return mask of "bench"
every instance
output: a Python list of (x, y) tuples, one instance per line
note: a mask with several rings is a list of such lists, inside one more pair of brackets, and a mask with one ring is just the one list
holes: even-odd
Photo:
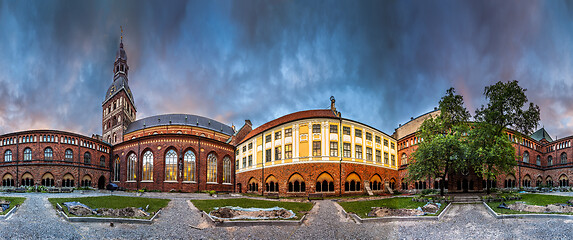
[(323, 200), (324, 199), (323, 194), (319, 193), (309, 193), (308, 195), (308, 199), (309, 201), (313, 199), (316, 200), (321, 199), (319, 200)]
[(279, 193), (277, 192), (270, 192), (266, 194), (266, 197), (269, 198), (275, 199), (279, 199)]
[(73, 192), (73, 188), (62, 188), (61, 187), (60, 192), (65, 193), (69, 193)]
[(60, 189), (56, 188), (50, 188), (46, 191), (49, 193), (59, 193), (60, 191)]

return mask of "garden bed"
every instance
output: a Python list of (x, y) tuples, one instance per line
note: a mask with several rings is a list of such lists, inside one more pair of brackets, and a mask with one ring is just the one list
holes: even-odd
[[(290, 202), (280, 201), (275, 201), (261, 200), (242, 198), (234, 198), (232, 199), (202, 200), (191, 200), (194, 206), (200, 210), (206, 213), (210, 213), (215, 210), (222, 208), (229, 207), (238, 207), (247, 209), (250, 208), (269, 209), (277, 207), (283, 209), (292, 211), (295, 215), (295, 216), (286, 220), (298, 220), (302, 219), (305, 214), (312, 209), (313, 204), (311, 203)], [(277, 218), (273, 220), (278, 220), (280, 221), (285, 218)], [(267, 221), (266, 219), (261, 221)]]
[[(68, 220), (72, 219), (83, 220), (93, 218), (112, 219), (130, 219), (151, 220), (159, 213), (162, 208), (166, 207), (170, 200), (164, 199), (118, 196), (101, 196), (99, 197), (60, 198), (49, 198), (50, 203), (57, 209), (63, 213)], [(68, 203), (71, 202), (78, 202), (92, 209), (97, 210), (90, 213), (88, 209), (82, 209), (89, 212), (80, 215), (83, 216), (77, 216), (73, 214), (70, 214), (68, 207), (64, 206), (64, 203)], [(136, 215), (133, 217), (119, 217), (132, 212), (137, 212), (137, 209), (144, 209), (149, 215)]]
[(9, 204), (8, 208), (4, 209), (5, 208), (0, 208), (0, 216), (4, 217), (11, 213), (13, 209), (22, 204), (26, 199), (27, 198), (21, 197), (0, 197), (0, 203), (4, 204), (5, 203), (9, 203)]
[[(379, 207), (383, 207), (389, 209), (415, 209), (423, 207), (428, 203), (424, 202), (413, 201), (411, 197), (395, 197), (393, 198), (388, 198), (376, 200), (362, 201), (357, 201), (339, 202), (346, 212), (355, 214), (361, 218), (373, 218), (368, 215), (373, 209)], [(441, 204), (438, 211), (434, 214), (427, 214), (419, 217), (435, 216), (439, 215), (445, 208), (447, 204)], [(400, 215), (393, 215), (398, 217), (405, 216), (413, 216), (407, 211), (401, 211), (406, 214)], [(400, 213), (400, 211), (396, 212)]]
[[(513, 200), (505, 201), (505, 204), (515, 209), (530, 210), (532, 211), (521, 211), (509, 209), (502, 208), (498, 208), (501, 202), (489, 202), (485, 203), (492, 211), (499, 215), (509, 214), (514, 215), (533, 214), (552, 214), (569, 215), (573, 215), (573, 212), (555, 212), (560, 208), (555, 204), (567, 204), (568, 200), (573, 200), (573, 197), (565, 196), (560, 196), (540, 194), (521, 194), (521, 199), (517, 200)], [(532, 212), (542, 208), (547, 209), (547, 211), (553, 211), (551, 212)]]

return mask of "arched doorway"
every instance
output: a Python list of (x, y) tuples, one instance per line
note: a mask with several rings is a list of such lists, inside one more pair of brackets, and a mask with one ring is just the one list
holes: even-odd
[(104, 189), (105, 187), (106, 180), (104, 176), (102, 174), (98, 180), (98, 189)]

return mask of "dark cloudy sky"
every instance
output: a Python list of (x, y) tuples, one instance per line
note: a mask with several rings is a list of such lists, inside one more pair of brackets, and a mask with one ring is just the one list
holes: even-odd
[(453, 87), (464, 96), (468, 109), (472, 112), (484, 102), (483, 88), (498, 81), (518, 80), (526, 88), (529, 99), (541, 107), (541, 122), (553, 137), (573, 135), (573, 5), (559, 1), (345, 1), (164, 1), (0, 1), (0, 134), (29, 129), (60, 129), (88, 135), (101, 132), (101, 104), (112, 79), (113, 62), (120, 40), (120, 24), (124, 30), (124, 41), (130, 68), (129, 83), (134, 95), (139, 118), (166, 113), (187, 113), (205, 116), (240, 127), (247, 118), (256, 126), (283, 115), (297, 111), (329, 107), (329, 97), (333, 94), (344, 117), (363, 122), (391, 135), (398, 124), (433, 109), (447, 88)]

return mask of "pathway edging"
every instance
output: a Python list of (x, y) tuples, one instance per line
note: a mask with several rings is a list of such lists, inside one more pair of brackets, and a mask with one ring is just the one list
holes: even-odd
[(491, 215), (497, 219), (501, 219), (520, 218), (544, 218), (563, 219), (573, 219), (573, 215), (553, 214), (498, 214), (492, 209), (484, 202), (483, 204), (490, 215)]
[(452, 203), (449, 203), (444, 209), (438, 216), (430, 216), (426, 217), (422, 216), (408, 216), (388, 217), (366, 218), (362, 218), (357, 215), (358, 214), (352, 213), (348, 213), (344, 210), (344, 214), (353, 218), (357, 223), (372, 222), (380, 222), (403, 221), (439, 221), (446, 213), (451, 207)]

